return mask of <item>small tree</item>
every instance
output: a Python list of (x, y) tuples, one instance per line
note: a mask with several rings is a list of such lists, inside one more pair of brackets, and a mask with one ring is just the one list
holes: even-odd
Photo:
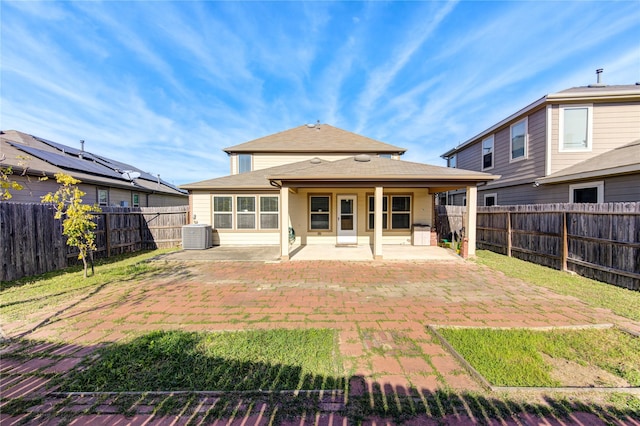
[[(52, 203), (56, 211), (54, 218), (62, 220), (63, 233), (67, 238), (67, 245), (75, 247), (79, 250), (78, 258), (83, 261), (84, 269), (84, 276), (86, 279), (88, 266), (87, 261), (87, 255), (90, 255), (93, 261), (93, 252), (96, 248), (95, 243), (95, 235), (94, 230), (97, 226), (93, 219), (96, 217), (90, 213), (102, 211), (97, 205), (86, 205), (82, 203), (82, 197), (86, 194), (76, 186), (82, 182), (64, 173), (56, 173), (54, 176), (57, 182), (61, 185), (55, 193), (50, 193), (42, 197), (42, 203)], [(94, 273), (92, 261), (92, 274)]]
[[(13, 170), (11, 166), (6, 167), (0, 167), (0, 201), (12, 199), (12, 193), (8, 190), (20, 191), (24, 187), (14, 180), (9, 177), (13, 174)], [(0, 161), (1, 163), (4, 159), (4, 156)]]

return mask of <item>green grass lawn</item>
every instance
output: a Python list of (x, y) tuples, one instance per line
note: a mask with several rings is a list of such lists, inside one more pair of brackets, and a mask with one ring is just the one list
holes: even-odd
[(565, 385), (551, 377), (552, 366), (545, 361), (542, 353), (554, 358), (570, 360), (584, 366), (595, 366), (627, 380), (631, 386), (640, 386), (640, 339), (615, 329), (556, 330), (548, 331), (477, 329), (439, 329), (439, 333), (481, 374), (494, 386), (539, 386), (556, 387)]
[(0, 317), (3, 321), (10, 322), (24, 319), (32, 314), (45, 311), (53, 311), (75, 299), (86, 295), (109, 283), (126, 281), (138, 279), (155, 272), (160, 272), (163, 266), (158, 263), (146, 262), (151, 258), (171, 250), (157, 250), (114, 257), (100, 260), (96, 263), (95, 274), (87, 278), (83, 278), (83, 271), (81, 266), (75, 267), (9, 282), (0, 282)]
[(501, 272), (510, 277), (520, 279), (528, 283), (550, 289), (557, 293), (576, 297), (591, 306), (610, 309), (616, 314), (633, 320), (640, 321), (640, 291), (633, 291), (553, 269), (532, 263), (509, 257), (485, 250), (478, 250), (476, 262)]
[(89, 362), (86, 369), (78, 369), (60, 385), (62, 390), (71, 391), (240, 391), (314, 389), (339, 389), (345, 386), (337, 344), (337, 331), (328, 329), (288, 330), (274, 330), (230, 332), (211, 332), (157, 331), (136, 338), (129, 342), (113, 344), (100, 350), (98, 360)]

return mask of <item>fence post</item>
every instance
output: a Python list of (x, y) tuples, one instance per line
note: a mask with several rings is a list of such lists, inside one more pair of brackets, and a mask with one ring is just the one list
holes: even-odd
[(106, 245), (107, 257), (110, 257), (111, 246), (111, 242), (110, 221), (110, 214), (108, 213), (104, 213), (105, 217), (105, 239)]
[(568, 242), (567, 221), (567, 211), (562, 212), (563, 223), (562, 228), (562, 246), (561, 267), (561, 271), (567, 271), (568, 247)]
[(511, 250), (512, 246), (512, 239), (511, 220), (511, 216), (510, 211), (507, 211), (507, 256), (510, 257), (512, 256)]

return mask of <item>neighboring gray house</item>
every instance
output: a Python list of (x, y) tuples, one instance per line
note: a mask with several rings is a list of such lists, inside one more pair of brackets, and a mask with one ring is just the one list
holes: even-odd
[[(87, 204), (97, 204), (103, 206), (154, 207), (188, 205), (188, 196), (186, 192), (160, 179), (135, 167), (85, 150), (72, 147), (14, 130), (0, 131), (0, 166), (4, 168), (10, 166), (13, 172), (10, 178), (25, 187), (20, 191), (12, 191), (10, 202), (39, 203), (40, 197), (50, 192), (55, 192), (59, 186), (53, 177), (55, 173), (63, 172), (81, 181), (79, 188), (86, 193), (82, 200)], [(46, 180), (39, 179), (46, 176)]]
[[(574, 202), (578, 203), (631, 202), (640, 201), (640, 84), (608, 86), (599, 83), (590, 86), (573, 88), (545, 96), (442, 155), (450, 167), (489, 172), (502, 178), (478, 187), (478, 206)], [(463, 191), (450, 191), (439, 195), (438, 203), (462, 205), (467, 202)]]

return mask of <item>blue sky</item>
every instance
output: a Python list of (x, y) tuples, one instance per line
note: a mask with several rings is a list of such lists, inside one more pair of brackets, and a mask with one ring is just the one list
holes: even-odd
[(595, 68), (604, 68), (603, 81), (608, 84), (632, 84), (640, 80), (640, 2), (571, 2), (190, 2), (186, 1), (20, 2), (0, 1), (1, 38), (0, 129), (14, 129), (77, 147), (84, 138), (87, 150), (127, 162), (177, 185), (229, 174), (229, 160), (221, 149), (317, 120), (408, 149), (405, 160), (443, 165), (442, 153), (548, 93), (595, 82)]

